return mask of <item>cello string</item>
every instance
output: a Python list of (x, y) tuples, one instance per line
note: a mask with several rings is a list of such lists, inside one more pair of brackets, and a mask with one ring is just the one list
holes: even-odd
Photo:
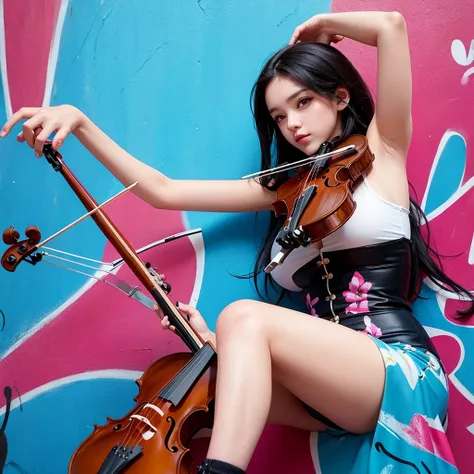
[[(177, 384), (170, 393), (170, 395), (176, 392), (191, 375), (194, 369), (194, 366), (199, 364), (204, 357), (205, 356), (199, 353), (180, 371), (180, 373), (165, 384), (165, 386), (171, 382)], [(153, 405), (163, 413), (165, 413), (164, 407), (169, 402), (163, 399), (156, 394), (149, 400), (145, 404)], [(147, 419), (150, 424), (154, 427), (153, 420), (159, 415), (155, 409), (147, 407), (143, 407), (136, 413), (143, 411), (143, 417)], [(123, 441), (123, 445), (126, 445), (128, 437), (131, 436), (131, 442), (134, 449), (140, 441), (140, 437), (144, 436), (140, 433), (136, 434), (132, 434), (133, 420), (130, 424), (127, 435)], [(141, 419), (137, 421), (144, 423)], [(164, 387), (159, 389), (162, 391)], [(164, 417), (160, 414), (161, 418)]]
[[(199, 364), (204, 357), (202, 354), (198, 354), (197, 357), (193, 358), (188, 365), (184, 367), (184, 371), (180, 373), (178, 377), (172, 380), (175, 385), (178, 379), (179, 381), (172, 392), (171, 390), (171, 394), (175, 393), (190, 376), (194, 369), (195, 365)], [(148, 403), (155, 406), (164, 413), (164, 407), (168, 401), (164, 400), (157, 395), (155, 395)], [(148, 419), (149, 423), (154, 426), (152, 422), (159, 415), (153, 408), (148, 408), (148, 413), (144, 413), (144, 417)], [(138, 444), (141, 435), (138, 432), (136, 443), (134, 447)], [(163, 403), (155, 403), (159, 400)]]

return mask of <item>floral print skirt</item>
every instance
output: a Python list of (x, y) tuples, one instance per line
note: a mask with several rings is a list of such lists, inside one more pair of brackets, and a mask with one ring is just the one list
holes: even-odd
[(314, 460), (319, 464), (320, 474), (405, 474), (453, 474), (458, 472), (443, 426), (448, 404), (448, 388), (446, 376), (436, 357), (426, 350), (401, 343), (386, 343), (375, 337), (369, 335), (378, 346), (386, 366), (386, 380), (383, 399), (377, 425), (374, 432), (366, 435), (355, 435), (332, 429), (318, 435), (312, 447)]

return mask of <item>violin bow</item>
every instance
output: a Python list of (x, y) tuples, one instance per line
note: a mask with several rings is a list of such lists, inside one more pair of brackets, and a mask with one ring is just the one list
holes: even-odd
[(314, 164), (325, 161), (333, 157), (337, 159), (342, 158), (355, 152), (356, 148), (355, 145), (346, 145), (348, 146), (319, 155), (314, 155), (295, 162), (282, 164), (274, 168), (269, 169), (257, 172), (243, 176), (241, 179), (255, 178), (268, 176), (310, 164)]
[[(46, 142), (43, 148), (45, 158), (55, 171), (60, 172), (68, 184), (78, 197), (88, 212), (83, 216), (68, 226), (42, 242), (39, 230), (33, 226), (28, 227), (25, 232), (27, 239), (18, 241), (20, 235), (12, 226), (3, 233), (3, 241), (10, 245), (1, 259), (2, 266), (9, 271), (14, 271), (22, 261), (26, 261), (34, 265), (43, 259), (43, 255), (52, 256), (50, 253), (38, 252), (39, 248), (86, 217), (90, 216), (105, 236), (118, 252), (121, 258), (111, 263), (112, 267), (116, 269), (120, 265), (124, 263), (128, 266), (154, 299), (149, 298), (119, 279), (110, 270), (103, 281), (133, 297), (146, 306), (152, 309), (156, 301), (157, 305), (169, 319), (171, 325), (175, 326), (177, 334), (194, 354), (205, 345), (204, 341), (170, 300), (160, 281), (157, 272), (141, 260), (138, 253), (149, 249), (153, 244), (136, 251), (130, 244), (103, 209), (106, 204), (133, 187), (137, 182), (130, 186), (100, 205), (92, 197), (64, 162), (60, 153), (53, 149), (51, 142)], [(182, 233), (163, 239), (162, 243), (202, 231), (198, 230)], [(78, 256), (64, 252), (59, 252), (67, 255)], [(96, 260), (87, 259), (97, 263), (103, 263)], [(78, 264), (87, 268), (87, 264)]]

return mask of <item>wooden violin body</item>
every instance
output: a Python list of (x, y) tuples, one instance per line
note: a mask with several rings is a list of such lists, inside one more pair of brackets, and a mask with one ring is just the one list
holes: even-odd
[(366, 137), (362, 135), (352, 135), (337, 146), (335, 150), (354, 144), (354, 153), (338, 159), (330, 159), (319, 169), (315, 173), (315, 167), (309, 165), (302, 168), (291, 178), (279, 187), (273, 204), (276, 216), (283, 215), (289, 215), (284, 227), (290, 226), (289, 218), (297, 213), (297, 206), (303, 196), (303, 193), (308, 193), (308, 199), (303, 211), (298, 217), (297, 226), (300, 226), (312, 242), (320, 240), (332, 233), (344, 224), (351, 216), (355, 210), (356, 204), (352, 197), (353, 185), (369, 167), (375, 159), (369, 148)]
[[(216, 370), (216, 357), (200, 377), (196, 377), (193, 361), (200, 358), (199, 352), (194, 355), (190, 353), (177, 353), (165, 356), (153, 363), (136, 383), (139, 387), (139, 392), (135, 399), (136, 405), (126, 416), (120, 419), (107, 418), (107, 423), (103, 426), (95, 426), (93, 433), (81, 443), (70, 460), (68, 474), (113, 474), (117, 473), (136, 474), (152, 473), (167, 474), (190, 474), (192, 459), (189, 448), (190, 439), (203, 428), (212, 428)], [(193, 385), (184, 396), (180, 391), (188, 382), (187, 377), (194, 378)], [(176, 406), (171, 400), (176, 394), (181, 400)]]

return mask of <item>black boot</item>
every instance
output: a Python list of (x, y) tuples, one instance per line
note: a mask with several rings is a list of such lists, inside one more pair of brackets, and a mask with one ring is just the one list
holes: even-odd
[(245, 471), (231, 464), (226, 462), (213, 459), (205, 459), (198, 469), (197, 473), (200, 474), (245, 474)]

